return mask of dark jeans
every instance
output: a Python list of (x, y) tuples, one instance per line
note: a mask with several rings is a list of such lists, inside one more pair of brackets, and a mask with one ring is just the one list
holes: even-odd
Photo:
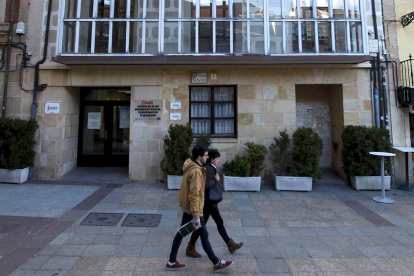
[[(214, 265), (216, 265), (219, 261), (219, 260), (216, 256), (213, 251), (210, 243), (208, 239), (208, 234), (207, 230), (205, 226), (204, 218), (200, 217), (201, 228), (199, 228), (200, 233), (202, 246), (207, 255)], [(169, 262), (173, 263), (176, 262), (177, 253), (180, 246), (183, 238), (181, 234), (177, 232), (177, 233), (173, 241), (173, 242), (170, 255)], [(183, 215), (181, 225), (183, 225), (191, 221), (193, 218), (192, 216), (184, 212), (183, 211)]]
[[(226, 244), (230, 239), (228, 235), (224, 226), (224, 223), (219, 211), (218, 207), (211, 204), (206, 204), (204, 207), (203, 211), (203, 215), (205, 224), (207, 224), (207, 222), (210, 216), (213, 218), (217, 226), (218, 231), (220, 235)], [(192, 235), (190, 241), (191, 243), (195, 244), (201, 233), (200, 229), (192, 233)]]

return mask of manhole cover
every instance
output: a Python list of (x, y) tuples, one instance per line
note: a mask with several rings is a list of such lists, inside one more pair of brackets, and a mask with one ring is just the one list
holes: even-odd
[(90, 213), (81, 223), (81, 225), (96, 226), (116, 226), (121, 219), (123, 215), (122, 213)]
[(122, 184), (108, 184), (104, 187), (109, 188), (120, 188), (124, 185)]
[(121, 226), (128, 227), (158, 227), (159, 224), (161, 219), (162, 215), (158, 214), (128, 214)]

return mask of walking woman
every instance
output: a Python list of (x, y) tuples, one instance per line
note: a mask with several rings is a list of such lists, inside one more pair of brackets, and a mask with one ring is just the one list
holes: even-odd
[[(203, 211), (204, 220), (206, 225), (210, 216), (213, 218), (217, 226), (218, 231), (224, 241), (227, 245), (229, 251), (233, 254), (237, 250), (243, 246), (243, 242), (236, 243), (231, 239), (229, 237), (224, 226), (223, 220), (220, 214), (217, 204), (212, 203), (209, 199), (209, 189), (218, 184), (220, 178), (217, 172), (217, 166), (219, 162), (220, 157), (220, 153), (215, 149), (211, 149), (208, 153), (209, 157), (205, 166), (206, 168), (205, 200)], [(190, 241), (186, 250), (186, 256), (195, 258), (199, 258), (202, 256), (196, 250), (195, 246), (196, 242), (200, 235), (200, 229), (192, 233)]]

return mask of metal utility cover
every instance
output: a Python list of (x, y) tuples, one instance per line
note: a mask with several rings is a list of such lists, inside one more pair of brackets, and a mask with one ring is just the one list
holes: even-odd
[(123, 213), (90, 213), (81, 223), (81, 225), (96, 226), (116, 226), (119, 222), (123, 216)]
[(162, 215), (158, 214), (128, 214), (121, 226), (128, 227), (158, 227), (159, 224), (161, 219)]

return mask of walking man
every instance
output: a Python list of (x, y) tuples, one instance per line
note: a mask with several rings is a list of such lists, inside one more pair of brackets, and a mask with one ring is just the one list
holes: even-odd
[[(204, 197), (206, 175), (206, 171), (203, 166), (206, 162), (208, 158), (208, 150), (205, 146), (197, 145), (192, 150), (192, 158), (186, 160), (183, 166), (183, 178), (179, 194), (179, 202), (183, 212), (181, 226), (191, 221), (196, 225), (201, 224), (200, 235), (202, 246), (207, 255), (213, 264), (214, 268), (214, 272), (218, 272), (228, 268), (233, 264), (233, 262), (218, 259), (214, 253), (208, 238), (208, 234), (203, 217)], [(173, 241), (169, 261), (166, 265), (166, 270), (178, 270), (185, 269), (187, 266), (178, 262), (176, 259), (178, 250), (181, 244), (183, 238), (181, 234), (177, 233)]]

